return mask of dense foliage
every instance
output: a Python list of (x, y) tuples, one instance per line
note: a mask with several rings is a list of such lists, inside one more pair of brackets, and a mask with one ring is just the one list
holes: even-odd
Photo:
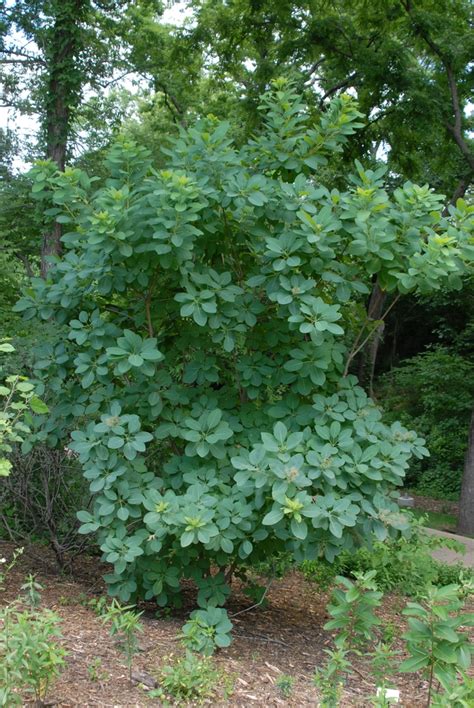
[(350, 97), (336, 98), (318, 126), (309, 124), (305, 107), (283, 79), (261, 103), (267, 121), (263, 133), (238, 150), (233, 146), (226, 124), (207, 119), (183, 132), (168, 151), (170, 168), (157, 172), (151, 167), (146, 150), (125, 142), (114, 147), (108, 158), (109, 179), (97, 192), (90, 191), (92, 180), (77, 169), (59, 173), (46, 163), (36, 168), (35, 194), (53, 204), (49, 213), (72, 230), (63, 239), (68, 252), (47, 281), (36, 279), (17, 307), (28, 318), (54, 319), (64, 327), (64, 340), (42, 346), (35, 368), (56, 398), (51, 418), (35, 437), (64, 446), (74, 425), (69, 447), (78, 454), (95, 499), (92, 513), (80, 512), (83, 532), (97, 532), (104, 558), (115, 566), (107, 578), (112, 593), (125, 600), (140, 594), (164, 604), (176, 598), (181, 578), (193, 577), (200, 588), (200, 605), (223, 605), (229, 591), (227, 582), (233, 569), (284, 548), (300, 559), (323, 555), (329, 560), (374, 532), (380, 540), (402, 523), (390, 490), (401, 484), (410, 458), (426, 454), (421, 440), (398, 424), (384, 425), (378, 409), (345, 369), (361, 318), (360, 301), (368, 291), (374, 273), (387, 290), (428, 291), (446, 281), (457, 286), (471, 248), (466, 242), (471, 212), (462, 201), (448, 219), (440, 216), (440, 197), (409, 183), (390, 196), (383, 188), (383, 170), (365, 172), (359, 163), (345, 193), (318, 184), (316, 172), (358, 127), (359, 113)]
[(404, 424), (414, 428), (425, 438), (430, 454), (430, 458), (418, 461), (410, 469), (407, 484), (426, 494), (446, 498), (450, 496), (458, 498), (474, 394), (474, 366), (471, 359), (444, 348), (436, 348), (411, 358), (382, 378), (378, 388), (384, 405), (393, 418), (399, 418)]

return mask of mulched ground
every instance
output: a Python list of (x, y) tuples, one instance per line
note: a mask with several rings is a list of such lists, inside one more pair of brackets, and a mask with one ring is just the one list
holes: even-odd
[[(324, 660), (324, 650), (332, 646), (331, 634), (322, 629), (328, 618), (325, 611), (328, 595), (320, 592), (300, 574), (293, 573), (283, 579), (273, 582), (268, 594), (269, 606), (249, 611), (234, 618), (234, 641), (229, 648), (218, 652), (214, 660), (225, 678), (216, 695), (206, 703), (213, 706), (288, 706), (293, 707), (314, 706), (318, 704), (317, 692), (312, 683), (312, 673)], [(0, 604), (8, 603), (16, 597), (27, 573), (37, 573), (37, 580), (45, 587), (42, 604), (58, 613), (62, 619), (63, 643), (68, 652), (66, 669), (50, 690), (48, 705), (113, 707), (161, 705), (159, 700), (150, 698), (140, 686), (129, 686), (124, 658), (98, 617), (86, 604), (89, 599), (100, 597), (104, 590), (101, 575), (104, 569), (96, 558), (77, 559), (74, 577), (62, 577), (55, 574), (52, 556), (43, 546), (28, 548), (9, 576), (5, 591), (0, 594)], [(158, 674), (161, 667), (182, 652), (177, 636), (185, 616), (192, 609), (190, 597), (188, 606), (177, 617), (157, 619), (148, 607), (143, 618), (145, 629), (140, 638), (140, 651), (134, 661), (134, 670), (153, 676)], [(367, 706), (375, 688), (370, 678), (370, 667), (363, 657), (354, 662), (355, 676), (347, 685), (341, 707)], [(401, 691), (402, 706), (418, 707), (424, 704), (426, 683), (420, 675), (399, 675), (395, 683)], [(387, 596), (381, 613), (385, 621), (392, 624), (395, 636), (401, 636), (404, 624), (401, 612), (406, 600), (395, 596)], [(277, 685), (278, 676), (283, 673), (294, 677), (294, 684), (289, 697), (282, 697)], [(251, 604), (237, 589), (228, 609), (230, 613), (237, 612)], [(91, 681), (88, 668), (99, 657), (102, 681)], [(11, 557), (14, 546), (0, 541), (0, 556)], [(230, 698), (224, 698), (224, 685), (234, 685)]]
[(415, 501), (415, 508), (425, 511), (449, 514), (456, 516), (458, 515), (458, 510), (459, 506), (457, 502), (447, 500), (431, 499), (433, 498), (416, 495), (412, 495)]

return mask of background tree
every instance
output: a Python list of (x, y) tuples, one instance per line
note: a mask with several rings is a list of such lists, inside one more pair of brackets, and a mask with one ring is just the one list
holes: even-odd
[[(25, 2), (20, 0), (12, 5), (2, 3), (0, 62), (4, 70), (2, 75), (4, 90), (9, 97), (9, 105), (25, 110), (23, 94), (25, 89), (29, 91), (28, 110), (36, 112), (40, 119), (39, 152), (63, 170), (73, 154), (75, 139), (73, 129), (85, 91), (101, 92), (105, 80), (114, 80), (114, 73), (123, 67), (127, 51), (124, 34), (124, 18), (131, 5), (135, 11), (142, 5), (124, 0), (39, 0)], [(41, 272), (45, 277), (50, 264), (50, 257), (61, 253), (61, 225), (54, 221), (50, 228), (45, 230), (41, 250)], [(152, 8), (155, 13), (161, 11), (161, 3), (148, 0), (143, 4), (147, 8)], [(24, 68), (31, 69), (25, 75)]]

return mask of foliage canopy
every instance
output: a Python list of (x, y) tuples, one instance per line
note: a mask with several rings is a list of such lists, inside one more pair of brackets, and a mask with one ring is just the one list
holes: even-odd
[(374, 533), (381, 540), (404, 523), (391, 492), (401, 484), (410, 458), (427, 454), (422, 441), (399, 424), (385, 425), (377, 407), (344, 369), (363, 319), (363, 303), (375, 276), (386, 291), (427, 292), (444, 284), (457, 288), (473, 248), (468, 241), (473, 211), (461, 200), (442, 218), (442, 197), (409, 182), (389, 196), (383, 186), (383, 169), (365, 170), (358, 162), (344, 192), (319, 184), (317, 173), (360, 126), (358, 109), (349, 95), (336, 98), (316, 126), (291, 84), (281, 78), (262, 99), (264, 130), (241, 148), (234, 147), (227, 124), (210, 117), (183, 131), (166, 152), (169, 169), (153, 170), (146, 149), (126, 141), (114, 146), (107, 159), (108, 179), (94, 192), (92, 179), (76, 168), (59, 173), (47, 162), (35, 167), (35, 195), (49, 207), (49, 214), (71, 230), (62, 237), (67, 251), (45, 281), (37, 278), (16, 307), (28, 318), (54, 319), (63, 328), (64, 338), (37, 351), (36, 372), (55, 397), (47, 423), (37, 430), (36, 439), (62, 445), (66, 443), (78, 454), (95, 499), (92, 512), (79, 512), (83, 533), (96, 532), (106, 561), (114, 566), (107, 578), (111, 592), (126, 601), (139, 595), (155, 599), (162, 605), (177, 598), (182, 577), (196, 580), (201, 607), (221, 606), (229, 594), (228, 578), (238, 565), (255, 563), (277, 550), (287, 550), (300, 560), (324, 555), (329, 561)]

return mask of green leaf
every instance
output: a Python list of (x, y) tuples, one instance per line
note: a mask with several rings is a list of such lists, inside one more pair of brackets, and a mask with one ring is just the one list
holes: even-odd
[(136, 354), (133, 354), (128, 357), (128, 361), (132, 366), (136, 367), (140, 367), (142, 366), (144, 361), (142, 357)]
[(42, 400), (35, 396), (29, 399), (29, 404), (33, 412), (37, 414), (45, 414), (49, 412), (49, 408)]
[(284, 515), (284, 514), (281, 508), (275, 508), (267, 513), (264, 517), (262, 521), (262, 525), (275, 525), (280, 522)]
[(6, 353), (10, 353), (15, 351), (15, 348), (10, 344), (6, 342), (2, 342), (1, 344), (0, 342), (0, 352)]
[(413, 656), (400, 663), (398, 670), (401, 672), (415, 672), (429, 665), (429, 655), (421, 652), (413, 653)]
[(124, 446), (125, 440), (122, 438), (117, 436), (113, 436), (111, 437), (110, 437), (107, 443), (108, 448), (113, 449), (118, 449)]

